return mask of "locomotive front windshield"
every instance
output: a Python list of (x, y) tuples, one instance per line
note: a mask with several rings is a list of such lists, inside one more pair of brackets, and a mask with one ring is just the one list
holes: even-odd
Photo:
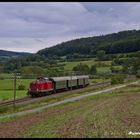
[(37, 78), (36, 82), (39, 83), (37, 82), (41, 83), (39, 82), (45, 82), (49, 80), (48, 78), (38, 77), (40, 78)]

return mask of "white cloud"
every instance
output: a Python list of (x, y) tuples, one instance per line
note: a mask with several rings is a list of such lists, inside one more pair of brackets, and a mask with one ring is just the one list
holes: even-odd
[(14, 3), (10, 2), (11, 3), (0, 3), (0, 49), (12, 50), (17, 51), (26, 51), (35, 52), (46, 47), (49, 47), (58, 43), (76, 38), (91, 36), (116, 32), (123, 30), (134, 29), (140, 29), (140, 3), (135, 3), (123, 2), (119, 3), (111, 2), (79, 2), (81, 3), (76, 2), (72, 3), (73, 2), (64, 3), (66, 2), (32, 2), (28, 3), (24, 2), (19, 2)]

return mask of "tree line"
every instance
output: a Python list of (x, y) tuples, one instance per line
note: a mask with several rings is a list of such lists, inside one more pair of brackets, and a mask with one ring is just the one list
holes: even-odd
[(67, 59), (75, 58), (80, 57), (78, 58), (85, 57), (92, 57), (96, 55), (98, 51), (103, 50), (107, 54), (126, 53), (140, 51), (140, 30), (131, 30), (129, 31), (124, 31), (116, 33), (105, 35), (98, 36), (94, 37), (90, 37), (77, 39), (61, 43), (61, 44), (56, 45), (49, 48), (46, 48), (42, 50), (38, 51), (37, 55), (38, 54), (46, 56), (47, 58), (58, 57), (66, 56), (67, 58)]

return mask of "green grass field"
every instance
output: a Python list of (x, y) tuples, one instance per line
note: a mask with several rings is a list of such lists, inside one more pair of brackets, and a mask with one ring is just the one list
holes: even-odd
[[(129, 132), (139, 132), (140, 128), (139, 122), (140, 122), (140, 84), (136, 84), (130, 85), (124, 88), (109, 92), (87, 97), (78, 101), (71, 102), (59, 105), (55, 107), (51, 107), (43, 111), (25, 116), (8, 120), (0, 125), (0, 137), (9, 137), (40, 138), (71, 138), (69, 137), (78, 138), (104, 138), (109, 137), (109, 138), (113, 137), (120, 138), (118, 137), (125, 138), (129, 138), (139, 137), (139, 135), (133, 136), (135, 135), (129, 135)], [(41, 104), (41, 100), (37, 103), (39, 107)], [(51, 99), (56, 101), (57, 97)], [(64, 99), (63, 95), (59, 98)], [(45, 103), (48, 103), (47, 99)], [(10, 128), (13, 127), (13, 129)]]
[[(72, 68), (80, 63), (86, 64), (90, 67), (93, 65), (98, 63), (99, 62), (94, 60), (96, 59), (90, 59), (92, 60), (85, 61), (81, 61), (67, 62), (63, 62), (59, 64), (65, 64), (64, 68), (67, 72), (67, 70), (72, 70)], [(101, 62), (107, 65), (110, 66), (110, 65), (112, 61), (103, 61)]]
[(99, 67), (98, 66), (97, 71), (98, 74), (107, 73), (111, 73), (110, 67)]
[[(0, 80), (0, 100), (5, 100), (12, 99), (13, 97), (14, 92), (13, 91), (13, 79), (3, 79), (5, 80)], [(29, 86), (29, 84), (32, 80), (33, 82), (33, 79), (19, 79), (17, 80), (17, 84), (16, 88), (17, 88), (16, 92), (16, 96), (17, 98), (27, 96), (27, 90)], [(18, 90), (18, 86), (21, 84), (25, 86), (25, 90)]]
[[(0, 90), (0, 101), (2, 101), (12, 99), (14, 98), (14, 92), (11, 90)], [(16, 93), (16, 98), (19, 98), (27, 96), (27, 90), (17, 90)]]
[[(119, 138), (119, 137), (123, 138), (140, 137), (139, 135), (129, 135), (129, 131), (135, 132), (139, 132), (140, 128), (140, 125), (138, 125), (140, 121), (140, 85), (133, 85), (126, 88), (114, 91), (110, 94), (111, 93), (106, 93), (99, 95), (97, 95), (90, 97), (71, 103), (48, 109), (44, 114), (44, 116), (46, 112), (46, 117), (41, 118), (42, 121), (39, 121), (31, 127), (27, 129), (21, 137), (42, 138), (67, 138), (73, 137), (80, 138), (92, 138), (98, 137), (96, 138), (114, 137)], [(40, 117), (37, 113), (36, 117)], [(35, 116), (31, 119), (34, 120)], [(41, 115), (40, 116), (43, 116), (43, 112)], [(29, 119), (28, 117), (26, 121)]]
[(12, 76), (12, 74), (4, 73), (0, 73), (0, 78), (11, 78)]

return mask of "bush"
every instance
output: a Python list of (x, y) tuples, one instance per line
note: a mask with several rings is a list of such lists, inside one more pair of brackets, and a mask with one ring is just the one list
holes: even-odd
[(92, 65), (90, 69), (90, 73), (93, 75), (95, 75), (97, 73), (97, 69), (95, 65)]
[(118, 67), (115, 67), (111, 66), (110, 69), (112, 73), (121, 73), (122, 71), (122, 69)]
[(4, 77), (0, 77), (0, 80), (4, 80)]
[(125, 77), (122, 75), (114, 75), (111, 79), (111, 84), (120, 84), (124, 83), (124, 81)]
[(23, 85), (19, 85), (18, 88), (18, 90), (25, 90), (25, 86)]
[(80, 63), (74, 67), (73, 68), (72, 70), (75, 71), (86, 74), (88, 74), (90, 69), (88, 65), (86, 64)]
[(138, 70), (136, 76), (138, 78), (140, 78), (140, 70)]

